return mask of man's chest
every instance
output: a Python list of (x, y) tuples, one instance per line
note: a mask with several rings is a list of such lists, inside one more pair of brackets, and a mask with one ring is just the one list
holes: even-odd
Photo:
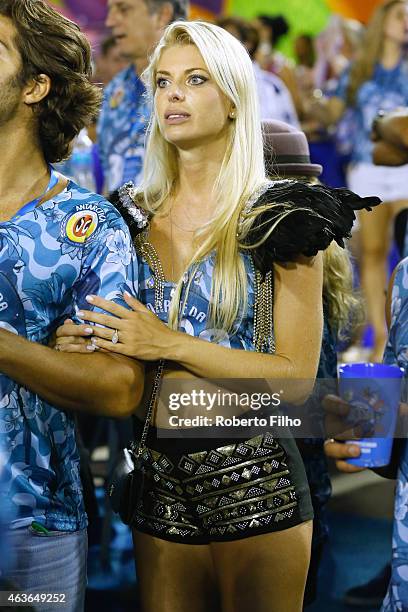
[(55, 237), (41, 231), (41, 228), (34, 224), (31, 229), (9, 223), (0, 225), (0, 326), (18, 334), (40, 341), (48, 335), (50, 329), (70, 305), (72, 298), (72, 288), (78, 277), (79, 265), (67, 255), (62, 253), (62, 245)]
[(103, 119), (102, 126), (103, 130), (101, 134), (102, 137), (112, 141), (127, 140), (131, 143), (143, 138), (150, 118), (151, 110), (150, 106), (143, 93), (132, 92), (125, 88), (118, 88), (108, 99), (108, 104)]

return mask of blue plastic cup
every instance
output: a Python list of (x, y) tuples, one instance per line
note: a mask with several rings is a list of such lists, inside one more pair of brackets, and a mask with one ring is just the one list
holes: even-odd
[(338, 371), (340, 396), (352, 406), (350, 413), (346, 420), (347, 425), (355, 428), (358, 424), (367, 436), (360, 439), (346, 441), (360, 446), (361, 452), (359, 458), (347, 459), (348, 463), (360, 467), (379, 467), (387, 465), (390, 460), (401, 395), (401, 386), (404, 370), (396, 366), (373, 363), (354, 363), (352, 364), (340, 364)]

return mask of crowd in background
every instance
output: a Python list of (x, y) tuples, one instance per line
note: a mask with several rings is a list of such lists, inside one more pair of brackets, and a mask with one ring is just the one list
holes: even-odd
[[(389, 110), (406, 104), (408, 95), (402, 84), (405, 73), (403, 69), (395, 88), (385, 92), (387, 78), (395, 83), (397, 74), (386, 70), (379, 76), (381, 93), (374, 95), (367, 85), (368, 100), (352, 100), (348, 94), (350, 68), (355, 65), (362, 75), (379, 60), (379, 44), (363, 42), (365, 27), (359, 22), (334, 14), (324, 30), (315, 37), (305, 32), (294, 39), (293, 60), (279, 52), (279, 40), (289, 33), (289, 25), (282, 15), (260, 15), (251, 21), (235, 16), (220, 17), (217, 23), (240, 40), (247, 49), (252, 60), (256, 78), (262, 119), (279, 120), (301, 129), (307, 136), (313, 162), (324, 166), (320, 181), (331, 187), (348, 186), (358, 192), (365, 188), (360, 184), (372, 180), (371, 176), (355, 174), (358, 162), (370, 163), (370, 124), (379, 110)], [(94, 64), (94, 81), (104, 87), (110, 83), (101, 117), (98, 138), (96, 126), (89, 126), (87, 135), (83, 133), (77, 141), (72, 158), (63, 164), (62, 169), (81, 183), (106, 195), (120, 186), (121, 180), (140, 180), (141, 153), (148, 112), (146, 107), (127, 112), (142, 118), (137, 127), (137, 153), (133, 152), (134, 161), (129, 163), (129, 170), (120, 175), (120, 140), (126, 140), (116, 125), (109, 123), (126, 90), (112, 78), (133, 63), (132, 52), (121, 47), (121, 40), (109, 35), (95, 51)], [(355, 229), (351, 246), (355, 261), (356, 286), (362, 285), (367, 308), (367, 326), (356, 329), (345, 360), (369, 358), (375, 361), (381, 360), (386, 335), (383, 313), (384, 300), (377, 290), (377, 278), (386, 286), (386, 262), (391, 245), (389, 234), (393, 217), (405, 204), (407, 195), (404, 186), (405, 167), (388, 170), (389, 178), (394, 184), (393, 205), (375, 221), (365, 230), (364, 220)], [(377, 15), (376, 23), (371, 23), (366, 34), (367, 40), (378, 41), (383, 24)], [(393, 192), (381, 185), (382, 171), (378, 168), (373, 171), (377, 179), (375, 193), (386, 199)], [(402, 18), (399, 44), (404, 54), (406, 26)], [(370, 58), (362, 59), (363, 49), (369, 49)], [(397, 47), (386, 60), (392, 63)], [(137, 119), (128, 118), (133, 126)], [(130, 100), (128, 110), (135, 102)], [(370, 108), (362, 112), (363, 105)], [(140, 88), (140, 81), (133, 84)]]

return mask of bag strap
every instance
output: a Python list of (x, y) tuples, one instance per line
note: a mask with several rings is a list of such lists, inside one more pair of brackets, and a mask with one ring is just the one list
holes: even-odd
[[(158, 364), (154, 379), (151, 393), (142, 432), (139, 443), (133, 442), (132, 445), (136, 455), (136, 458), (140, 457), (146, 445), (147, 438), (151, 422), (153, 411), (156, 404), (164, 370), (165, 360), (161, 359)], [(133, 416), (134, 424), (137, 417)]]
[(252, 261), (254, 275), (255, 285), (254, 318), (254, 325), (253, 340), (256, 352), (260, 352), (274, 354), (276, 347), (275, 340), (273, 313), (274, 299), (274, 274), (273, 269), (267, 272), (264, 278), (260, 271), (256, 269)]
[[(275, 351), (275, 344), (273, 318), (274, 284), (273, 270), (269, 271), (263, 280), (260, 272), (255, 269), (252, 261), (255, 278), (255, 306), (254, 329), (254, 342), (256, 351), (272, 353)], [(132, 446), (137, 458), (139, 458), (145, 447), (153, 413), (154, 408), (156, 404), (164, 370), (165, 360), (161, 359), (158, 364), (153, 383), (147, 411), (139, 444), (133, 441)], [(133, 415), (133, 424), (137, 418)]]

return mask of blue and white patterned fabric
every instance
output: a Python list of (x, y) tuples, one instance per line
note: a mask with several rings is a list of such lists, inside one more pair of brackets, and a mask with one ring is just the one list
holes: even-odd
[[(179, 330), (206, 341), (215, 342), (227, 348), (255, 351), (253, 340), (254, 271), (249, 254), (242, 255), (247, 273), (248, 285), (248, 307), (246, 313), (241, 313), (233, 329), (229, 334), (225, 332), (215, 339), (216, 330), (208, 327), (208, 311), (211, 298), (212, 279), (215, 265), (215, 254), (212, 253), (197, 265), (193, 264), (184, 276), (184, 281), (180, 304), (184, 304), (183, 313), (180, 319)], [(138, 260), (139, 300), (150, 310), (156, 314), (163, 322), (167, 322), (170, 303), (174, 291), (175, 283), (169, 282), (164, 282), (164, 297), (162, 306), (156, 312), (155, 308), (154, 275), (145, 259), (140, 256)], [(189, 285), (190, 286), (185, 305), (186, 292)], [(189, 283), (191, 276), (193, 282)]]
[(128, 181), (132, 181), (137, 185), (140, 181), (144, 156), (145, 134), (151, 113), (144, 85), (135, 73), (135, 67), (131, 65), (114, 77), (105, 90), (104, 100), (98, 125), (98, 138), (99, 152), (105, 176), (105, 190), (110, 193)]
[[(324, 438), (305, 438), (303, 441), (302, 456), (310, 490), (313, 508), (315, 514), (312, 541), (312, 547), (316, 547), (327, 539), (329, 532), (328, 519), (326, 513), (326, 507), (331, 495), (332, 490), (327, 460), (324, 450)], [(309, 400), (311, 418), (321, 419), (322, 412), (320, 403), (325, 385), (329, 385), (327, 392), (335, 392), (330, 386), (330, 381), (335, 381), (337, 377), (336, 333), (330, 326), (327, 307), (324, 307), (324, 319), (322, 343), (317, 376), (323, 383), (318, 396)], [(317, 401), (315, 416), (313, 416), (313, 405)]]
[[(54, 330), (68, 317), (78, 321), (76, 313), (80, 308), (90, 308), (84, 297), (92, 292), (108, 299), (119, 299), (125, 288), (131, 292), (138, 291), (133, 279), (136, 257), (128, 230), (122, 218), (113, 206), (102, 198), (70, 182), (60, 194), (27, 213), (0, 224), (0, 326), (31, 341), (46, 344)], [(8, 378), (0, 374), (0, 445), (5, 463), (1, 472), (0, 489), (0, 505), (4, 514), (13, 517), (11, 524), (13, 528), (23, 527), (36, 520), (51, 530), (74, 531), (86, 527), (86, 515), (84, 509), (73, 418), (70, 414), (56, 408)]]
[[(376, 65), (372, 79), (363, 83), (357, 93), (353, 119), (353, 145), (351, 153), (351, 161), (372, 163), (372, 152), (373, 144), (370, 137), (373, 121), (379, 110), (391, 111), (400, 106), (408, 106), (408, 61), (402, 61), (392, 69), (386, 69), (380, 64)], [(350, 69), (348, 68), (341, 76), (337, 87), (331, 95), (346, 100)]]
[[(394, 510), (392, 557), (392, 571), (390, 585), (382, 607), (382, 612), (408, 612), (408, 445), (404, 443), (399, 465)], [(408, 257), (399, 263), (397, 269), (392, 290), (391, 315), (391, 324), (388, 341), (384, 355), (384, 363), (391, 365), (397, 365), (404, 368), (406, 379), (408, 375)]]

